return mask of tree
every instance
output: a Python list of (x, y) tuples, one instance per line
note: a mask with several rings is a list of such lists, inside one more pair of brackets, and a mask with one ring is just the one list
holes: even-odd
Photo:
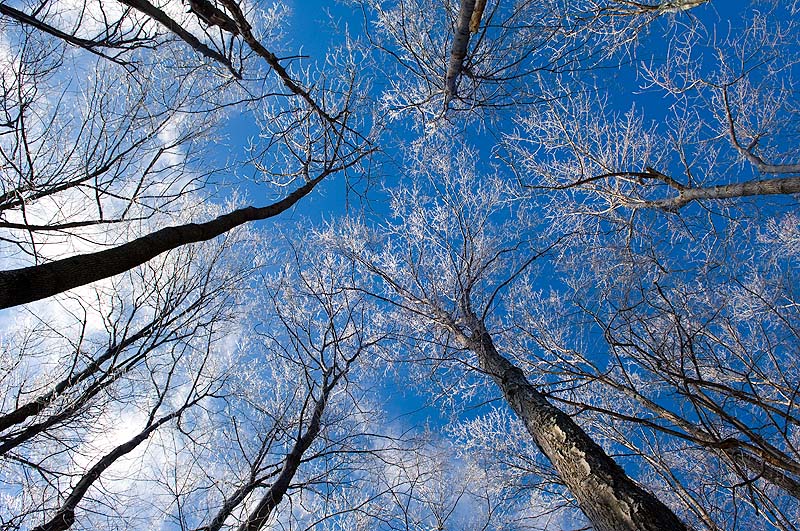
[(479, 18), (476, 32), (469, 29), (477, 1), (469, 0), (442, 3), (425, 0), (405, 0), (397, 2), (360, 1), (365, 13), (365, 24), (371, 43), (384, 53), (383, 76), (390, 80), (383, 94), (384, 106), (392, 118), (411, 118), (418, 126), (433, 125), (447, 118), (448, 111), (460, 111), (458, 120), (469, 119), (469, 113), (482, 108), (489, 110), (519, 105), (538, 100), (535, 89), (527, 84), (535, 82), (535, 72), (565, 68), (576, 58), (571, 56), (560, 20), (561, 6), (555, 2), (521, 2), (513, 6), (492, 2)]
[[(185, 304), (156, 314), (158, 327), (149, 323), (104, 352), (76, 354), (68, 376), (54, 375), (53, 384), (39, 383), (31, 390), (25, 386), (15, 391), (26, 403), (3, 418), (20, 420), (2, 435), (9, 447), (2, 457), (6, 485), (17, 485), (21, 496), (3, 514), (4, 525), (64, 530), (75, 524), (90, 525), (92, 514), (103, 515), (103, 507), (130, 503), (139, 509), (125, 518), (129, 525), (147, 525), (162, 517), (186, 529), (219, 529), (233, 525), (246, 529), (260, 529), (275, 518), (282, 498), (305, 495), (324, 509), (324, 502), (312, 500), (357, 460), (381, 451), (364, 424), (371, 414), (361, 382), (372, 378), (357, 365), (382, 345), (385, 332), (372, 326), (366, 298), (338, 288), (346, 263), (315, 251), (288, 247), (296, 262), (262, 281), (262, 299), (256, 303), (258, 337), (242, 337), (240, 346), (231, 353), (225, 336), (241, 334), (242, 316), (231, 293), (252, 281), (249, 268), (233, 276), (222, 257), (230, 256), (230, 248), (217, 249), (206, 277), (198, 275), (199, 259), (192, 259), (193, 271), (182, 270), (183, 259), (167, 255), (188, 284)], [(125, 501), (113, 485), (122, 482), (141, 497), (147, 489), (150, 508), (144, 498)], [(176, 277), (159, 274), (160, 290), (180, 290)], [(132, 308), (132, 313), (114, 323), (133, 325), (144, 308)], [(119, 418), (129, 419), (134, 431), (126, 440), (124, 427), (111, 428)], [(173, 294), (162, 293), (158, 299), (169, 306), (181, 300)], [(215, 290), (214, 274), (223, 274), (224, 284)], [(85, 342), (98, 340), (87, 330)], [(213, 304), (219, 298), (228, 299), (226, 305)], [(252, 248), (239, 255), (246, 260)], [(40, 386), (51, 391), (42, 396)], [(32, 352), (20, 353), (30, 360)]]
[[(730, 507), (747, 504), (778, 528), (792, 529), (791, 502), (797, 485), (793, 438), (785, 436), (793, 414), (794, 370), (783, 349), (795, 341), (793, 303), (791, 258), (776, 257), (753, 269), (753, 256), (768, 255), (755, 249), (756, 229), (746, 224), (747, 218), (712, 227), (713, 238), (691, 237), (705, 225), (686, 211), (665, 230), (662, 211), (627, 217), (624, 209), (639, 210), (640, 205), (614, 201), (620, 191), (602, 198), (610, 207), (601, 209), (586, 201), (573, 200), (577, 187), (552, 187), (549, 195), (519, 193), (501, 176), (475, 178), (478, 157), (433, 134), (411, 148), (402, 166), (410, 169), (406, 188), (393, 192), (394, 221), (375, 229), (358, 228), (340, 238), (351, 243), (347, 251), (385, 281), (386, 289), (377, 295), (402, 309), (404, 321), (414, 316), (408, 335), (442, 348), (439, 358), (453, 359), (447, 350), (461, 348), (477, 354), (475, 361), (455, 357), (455, 362), (490, 373), (504, 389), (516, 378), (519, 389), (528, 389), (520, 371), (505, 360), (481, 352), (497, 353), (494, 336), (501, 337), (549, 391), (536, 391), (542, 400), (555, 400), (588, 416), (592, 432), (641, 457), (640, 465), (661, 475), (660, 493), (670, 484), (672, 505), (682, 505), (693, 521), (710, 528), (746, 526), (756, 515), (740, 508), (737, 518), (729, 519)], [(618, 141), (610, 137), (615, 123), (599, 125), (610, 136), (594, 143), (606, 156), (626, 160), (652, 157), (652, 139), (623, 128)], [(550, 268), (559, 271), (566, 285), (555, 284), (552, 306), (538, 294), (542, 268), (528, 274), (533, 259), (549, 260), (531, 247), (531, 240), (546, 239), (539, 248), (553, 250)], [(660, 454), (655, 448), (674, 448), (670, 436), (691, 442), (696, 459), (711, 466), (697, 469)], [(590, 123), (575, 129), (564, 114), (553, 114), (549, 121), (530, 119), (531, 132), (552, 122), (573, 137), (594, 133)], [(791, 221), (778, 210), (775, 222), (771, 242), (783, 245), (791, 239)], [(587, 320), (600, 326), (593, 334), (608, 341), (609, 354), (595, 338), (582, 340)], [(503, 294), (525, 278), (528, 284), (507, 307)], [(751, 311), (739, 316), (736, 307), (762, 308), (764, 320), (753, 327)], [(737, 479), (718, 481), (707, 476), (707, 470), (722, 465), (723, 474), (734, 474)], [(664, 404), (664, 392), (681, 397), (687, 405)], [(568, 169), (573, 161), (545, 159), (549, 165)], [(693, 481), (726, 500), (695, 491)], [(532, 213), (544, 211), (549, 225), (542, 226)], [(542, 145), (574, 147), (580, 143), (551, 141)], [(563, 467), (559, 478), (567, 483), (575, 474)], [(645, 426), (651, 435), (643, 439), (632, 426)], [(525, 404), (518, 402), (515, 411), (525, 419)], [(580, 484), (569, 489), (580, 500)], [(494, 334), (485, 319), (494, 315)], [(519, 355), (543, 347), (540, 355)], [(514, 220), (491, 225), (491, 218)], [(608, 416), (617, 423), (603, 430)], [(573, 193), (562, 200), (560, 189)], [(730, 289), (736, 297), (720, 297)], [(548, 458), (556, 452), (543, 448)]]
[(626, 0), (591, 2), (526, 1), (511, 3), (468, 0), (437, 2), (426, 0), (402, 0), (394, 3), (377, 0), (357, 0), (364, 13), (364, 28), (373, 46), (383, 53), (382, 76), (389, 80), (382, 96), (384, 107), (392, 119), (408, 119), (421, 129), (436, 127), (449, 120), (455, 125), (488, 119), (494, 121), (507, 110), (513, 115), (520, 109), (547, 102), (554, 74), (615, 68), (619, 62), (618, 51), (634, 43), (641, 32), (660, 17), (670, 17), (703, 5), (706, 1), (631, 2)]
[[(485, 323), (494, 306), (497, 293), (547, 249), (537, 250), (535, 242), (515, 243), (514, 236), (518, 231), (512, 221), (501, 227), (494, 226), (493, 218), (508, 205), (510, 189), (498, 179), (492, 179), (473, 189), (472, 183), (474, 168), (470, 167), (470, 154), (461, 154), (451, 163), (441, 145), (436, 145), (442, 153), (436, 159), (426, 158), (428, 166), (416, 170), (429, 182), (417, 181), (418, 186), (429, 185), (438, 192), (432, 196), (421, 196), (421, 190), (399, 192), (394, 199), (396, 223), (380, 230), (393, 238), (382, 238), (384, 245), (376, 250), (345, 247), (343, 251), (385, 282), (386, 288), (379, 296), (407, 312), (405, 319), (414, 318), (408, 335), (425, 337), (426, 332), (439, 335), (444, 351), (468, 351), (475, 359), (459, 361), (487, 375), (496, 383), (509, 405), (524, 423), (530, 435), (558, 473), (560, 481), (568, 487), (581, 509), (597, 529), (684, 529), (684, 524), (663, 503), (628, 477), (621, 467), (565, 413), (552, 405), (545, 395), (529, 382), (523, 372), (499, 352)], [(346, 234), (342, 240), (358, 242), (363, 236)], [(419, 331), (414, 329), (414, 321), (421, 322)]]
[[(7, 106), (9, 144), (3, 148), (7, 163), (16, 169), (17, 179), (4, 183), (3, 204), (10, 219), (6, 226), (30, 237), (34, 265), (0, 272), (2, 308), (30, 302), (127, 271), (168, 250), (191, 243), (211, 239), (242, 224), (276, 216), (292, 206), (328, 175), (339, 173), (358, 164), (370, 152), (369, 137), (357, 131), (354, 65), (342, 65), (337, 74), (339, 81), (329, 79), (324, 90), (315, 94), (292, 77), (276, 56), (261, 44), (240, 7), (231, 1), (226, 6), (230, 20), (240, 30), (234, 35), (221, 35), (218, 43), (207, 33), (212, 44), (204, 44), (154, 4), (136, 1), (123, 3), (136, 11), (125, 10), (100, 32), (103, 37), (84, 37), (80, 18), (71, 30), (57, 29), (56, 22), (75, 14), (50, 5), (33, 15), (8, 7), (2, 13), (17, 25), (22, 36), (12, 70), (17, 76), (6, 83), (6, 93), (13, 97)], [(111, 94), (100, 85), (92, 89), (99, 100), (88, 107), (88, 115), (72, 130), (63, 130), (56, 119), (61, 105), (51, 105), (36, 88), (18, 95), (28, 75), (58, 78), (59, 60), (52, 61), (50, 52), (43, 56), (37, 32), (44, 32), (44, 47), (54, 47), (62, 57), (68, 57), (67, 45), (80, 41), (82, 50), (115, 49), (114, 61), (100, 64), (114, 75), (130, 76), (125, 67), (139, 67), (139, 51), (173, 35), (191, 48), (231, 66), (232, 57), (221, 57), (208, 46), (234, 49), (234, 38), (276, 75), (289, 94), (273, 109), (264, 109), (274, 123), (273, 134), (265, 134), (270, 156), (285, 165), (277, 174), (283, 187), (301, 178), (304, 183), (282, 199), (267, 206), (242, 208), (204, 223), (191, 223), (150, 231), (119, 246), (114, 240), (111, 248), (58, 259), (46, 255), (47, 263), (40, 263), (34, 234), (54, 232), (63, 234), (88, 225), (126, 222), (142, 196), (158, 186), (150, 212), (157, 211), (171, 198), (160, 179), (166, 176), (177, 181), (175, 193), (185, 194), (193, 180), (182, 165), (162, 167), (161, 159), (193, 140), (212, 124), (209, 110), (247, 101), (269, 101), (270, 92), (246, 94), (262, 81), (256, 72), (254, 82), (241, 87), (246, 95), (217, 96), (215, 88), (198, 75), (196, 84), (189, 77), (177, 80), (156, 76), (155, 81), (165, 81), (174, 93), (159, 91), (152, 96), (165, 99), (164, 116), (160, 121), (146, 85), (120, 84), (135, 89), (133, 108), (117, 120)], [(97, 219), (30, 221), (23, 220), (36, 201), (55, 199), (70, 201), (74, 192), (94, 194), (97, 204)], [(168, 126), (175, 129), (182, 118), (201, 112), (205, 122), (198, 128), (185, 122), (186, 133), (178, 133), (173, 141), (165, 144), (156, 141)], [(77, 163), (86, 157), (90, 162), (76, 166), (71, 176), (62, 160), (52, 160), (52, 152), (73, 153)], [(38, 96), (52, 119), (42, 119), (33, 103)], [(106, 38), (120, 31), (137, 35), (134, 45), (123, 38)], [(104, 202), (120, 203), (109, 220)], [(126, 161), (143, 156), (149, 162), (140, 168)], [(73, 136), (76, 148), (62, 147), (57, 144)], [(105, 9), (91, 3), (83, 6), (87, 13)], [(141, 112), (146, 128), (141, 133), (136, 114)], [(34, 112), (34, 131), (28, 131), (29, 114)], [(130, 140), (129, 130), (134, 130), (142, 138)], [(106, 78), (110, 73), (102, 71), (96, 79)], [(133, 220), (149, 215), (145, 212), (134, 215)], [(124, 187), (121, 198), (114, 189)], [(139, 29), (128, 29), (128, 24), (139, 25)], [(104, 117), (107, 113), (115, 117), (111, 122)], [(201, 68), (200, 75), (214, 74)]]
[[(543, 190), (568, 191), (559, 197), (587, 198), (585, 210), (603, 213), (619, 209), (627, 211), (654, 208), (673, 213), (695, 202), (710, 204), (719, 200), (764, 195), (797, 194), (800, 189), (798, 155), (791, 139), (797, 135), (792, 124), (797, 117), (791, 92), (782, 89), (795, 74), (797, 62), (797, 42), (794, 19), (785, 16), (784, 7), (764, 1), (763, 11), (735, 21), (736, 27), (723, 38), (708, 37), (708, 29), (697, 19), (667, 29), (672, 36), (664, 63), (648, 57), (639, 72), (651, 93), (668, 104), (659, 108), (649, 99), (640, 104), (621, 86), (627, 79), (591, 87), (572, 76), (565, 76), (547, 92), (545, 105), (527, 110), (518, 118), (520, 133), (508, 135), (506, 144), (522, 184)], [(581, 96), (565, 98), (568, 93)]]
[[(344, 3), (361, 9), (364, 27), (344, 36), (319, 67), (283, 47), (283, 7), (226, 0), (121, 0), (114, 2), (7, 2), (0, 5), (3, 115), (0, 119), (0, 257), (0, 302), (6, 307), (50, 299), (4, 312), (0, 354), (0, 490), (2, 527), (47, 529), (163, 526), (185, 529), (449, 529), (796, 529), (799, 484), (796, 347), (797, 163), (797, 5), (769, 0), (724, 4), (698, 0), (632, 2), (363, 0)], [(385, 186), (365, 190), (362, 213), (330, 219), (329, 226), (261, 224), (305, 203), (319, 184), (340, 173), (348, 180), (362, 173)], [(229, 159), (220, 163), (225, 127), (247, 121), (256, 124), (252, 140), (234, 139)], [(231, 190), (242, 182), (267, 184), (271, 196), (251, 203)], [(438, 409), (426, 423), (422, 411), (394, 416), (407, 400), (402, 390)]]
[(246, 248), (242, 232), (214, 245), (186, 248), (162, 257), (148, 268), (137, 270), (96, 291), (96, 304), (78, 298), (63, 300), (57, 311), (18, 317), (17, 334), (4, 340), (3, 405), (0, 466), (5, 489), (13, 492), (2, 512), (3, 525), (65, 529), (72, 525), (77, 510), (114, 495), (99, 485), (111, 475), (113, 484), (134, 475), (132, 463), (146, 454), (141, 447), (172, 423), (182, 422), (212, 400), (224, 385), (226, 368), (215, 361), (215, 346), (226, 331), (231, 331), (231, 318), (241, 291), (240, 284), (253, 267), (236, 261), (232, 247)]
[(537, 365), (553, 377), (556, 399), (593, 417), (599, 433), (647, 461), (702, 524), (710, 528), (749, 526), (758, 517), (779, 529), (793, 529), (798, 476), (795, 441), (785, 436), (794, 420), (793, 394), (796, 387), (795, 366), (785, 350), (796, 343), (793, 281), (792, 250), (783, 243), (791, 238), (797, 181), (794, 139), (792, 95), (780, 89), (796, 69), (796, 42), (790, 19), (781, 19), (781, 6), (772, 5), (725, 38), (706, 43), (701, 24), (695, 20), (684, 40), (672, 40), (668, 63), (644, 68), (643, 75), (672, 103), (665, 113), (620, 100), (619, 93), (585, 90), (583, 99), (552, 98), (551, 103), (520, 118), (521, 132), (507, 137), (512, 166), (520, 182), (543, 196), (554, 235), (570, 231), (573, 237), (554, 263), (567, 287), (548, 294), (530, 277), (517, 297), (518, 349), (535, 344), (549, 353)]
[[(5, 393), (6, 407), (14, 405), (0, 416), (0, 454), (4, 455), (15, 448), (60, 426), (68, 425), (72, 419), (86, 413), (87, 406), (130, 373), (139, 370), (153, 352), (187, 341), (198, 341), (229, 318), (231, 299), (236, 290), (236, 284), (246, 278), (247, 271), (244, 267), (228, 272), (219, 272), (220, 253), (227, 252), (231, 244), (225, 241), (222, 246), (211, 251), (214, 255), (206, 257), (201, 249), (190, 249), (156, 265), (157, 269), (130, 276), (127, 295), (124, 282), (112, 287), (112, 302), (96, 309), (84, 307), (84, 318), (74, 323), (53, 323), (36, 319), (24, 336), (8, 345), (9, 357), (16, 364), (25, 364), (52, 356), (54, 348), (62, 356), (58, 364), (66, 369), (61, 375), (61, 369), (33, 387), (11, 385)], [(108, 337), (91, 337), (98, 320)], [(78, 340), (74, 341), (67, 332), (72, 328), (80, 330)], [(38, 341), (28, 343), (28, 337), (37, 337)], [(187, 260), (193, 267), (185, 270)], [(98, 298), (103, 299), (105, 294), (99, 293)]]
[[(238, 528), (243, 531), (261, 529), (269, 522), (281, 501), (291, 491), (313, 491), (316, 482), (326, 484), (335, 477), (340, 454), (346, 456), (359, 437), (368, 445), (368, 438), (359, 432), (358, 422), (348, 410), (360, 408), (357, 369), (360, 359), (378, 348), (384, 339), (381, 331), (373, 331), (369, 322), (368, 303), (364, 298), (339, 289), (340, 276), (346, 274), (345, 263), (329, 255), (314, 256), (312, 249), (294, 249), (294, 270), (282, 271), (274, 286), (267, 287), (266, 305), (273, 313), (272, 322), (265, 320), (262, 340), (274, 357), (265, 359), (271, 370), (256, 369), (255, 378), (263, 378), (262, 372), (285, 378), (288, 396), (272, 398), (285, 401), (284, 410), (265, 407), (257, 398), (267, 390), (256, 388), (244, 401), (244, 418), (263, 416), (272, 417), (271, 422), (256, 423), (248, 428), (234, 422), (238, 446), (245, 452), (246, 443), (238, 437), (255, 436), (260, 440), (253, 455), (243, 455), (234, 466), (250, 463), (244, 482), (224, 494), (224, 501), (208, 523), (199, 529), (218, 530), (247, 499), (251, 500)], [(309, 469), (322, 461), (324, 469), (317, 474), (299, 474), (300, 468)], [(301, 395), (292, 383), (302, 380), (306, 391)], [(275, 462), (275, 454), (281, 454), (279, 448), (285, 448), (285, 453)], [(264, 436), (265, 428), (271, 424), (271, 429)], [(359, 449), (369, 453), (368, 446)]]
[[(796, 389), (794, 361), (782, 350), (796, 341), (791, 308), (781, 303), (793, 290), (774, 281), (783, 275), (777, 269), (770, 281), (759, 280), (754, 284), (720, 283), (720, 270), (687, 282), (661, 274), (661, 279), (647, 290), (642, 285), (624, 292), (624, 303), (611, 291), (605, 304), (591, 303), (579, 295), (543, 296), (526, 281), (517, 296), (518, 349), (533, 344), (547, 352), (538, 366), (553, 378), (553, 398), (584, 413), (602, 436), (626, 447), (629, 454), (642, 456), (707, 527), (747, 527), (756, 514), (777, 528), (793, 530), (798, 482), (795, 444), (786, 429), (795, 422), (794, 405), (783, 398)], [(580, 337), (567, 337), (567, 330), (586, 330)]]
[[(203, 419), (227, 392), (231, 367), (216, 360), (225, 322), (230, 317), (231, 291), (249, 275), (234, 271), (219, 284), (210, 271), (230, 266), (230, 257), (216, 256), (205, 275), (196, 243), (227, 235), (240, 224), (277, 215), (295, 204), (326, 176), (353, 166), (369, 153), (369, 140), (354, 130), (354, 74), (342, 60), (336, 73), (320, 89), (306, 88), (260, 40), (274, 34), (269, 17), (255, 31), (237, 4), (192, 3), (192, 15), (233, 35), (215, 34), (172, 7), (145, 2), (87, 3), (78, 7), (46, 2), (31, 9), (3, 4), (3, 22), (14, 34), (4, 79), (6, 122), (2, 148), (5, 162), (13, 172), (3, 173), (3, 228), (26, 268), (6, 271), (1, 291), (7, 306), (34, 300), (122, 273), (134, 281), (130, 287), (116, 278), (99, 287), (96, 310), (73, 294), (61, 298), (70, 311), (85, 309), (86, 317), (74, 324), (44, 321), (27, 336), (35, 342), (6, 345), (10, 358), (3, 416), (4, 484), (19, 492), (3, 515), (4, 525), (62, 529), (95, 511), (92, 504), (118, 505), (119, 493), (104, 492), (99, 480), (136, 482), (141, 475), (114, 474), (126, 457), (167, 433), (185, 433), (190, 441), (202, 439)], [(194, 205), (209, 177), (219, 170), (215, 163), (199, 174), (194, 167), (210, 159), (200, 156), (219, 118), (230, 105), (264, 102), (266, 155), (257, 145), (249, 156), (267, 180), (284, 187), (303, 180), (295, 192), (270, 206), (241, 208), (199, 226), (190, 222), (211, 212)], [(323, 408), (352, 360), (324, 360), (318, 390), (313, 368), (305, 405), (301, 399), (298, 440), (286, 458), (287, 465), (264, 499), (274, 506), (291, 486), (302, 456), (320, 434)], [(142, 429), (120, 445), (93, 447), (94, 441), (113, 418), (135, 408), (136, 399), (146, 405), (156, 397)], [(228, 491), (212, 525), (219, 527), (232, 510), (240, 510), (263, 488), (266, 478), (253, 469), (257, 482)], [(260, 71), (272, 70), (287, 93), (274, 92)], [(195, 51), (228, 71), (218, 83), (218, 65), (205, 65), (192, 56)], [(46, 355), (56, 352), (66, 371), (48, 375), (46, 368), (60, 364)], [(247, 527), (261, 528), (268, 514), (254, 513)], [(69, 78), (70, 68), (89, 74), (86, 84)], [(195, 349), (211, 357), (200, 358), (199, 367), (187, 367)], [(245, 81), (242, 66), (257, 56), (264, 66), (252, 65)], [(65, 342), (57, 352), (42, 330)], [(185, 394), (186, 384), (205, 385), (195, 396)], [(95, 329), (98, 320), (109, 329), (107, 341)], [(156, 282), (152, 292), (137, 293), (141, 283)], [(290, 426), (284, 424), (273, 435), (281, 439)], [(174, 410), (167, 409), (183, 395), (189, 397)], [(338, 338), (320, 351), (339, 348)], [(272, 158), (284, 164), (272, 174)], [(37, 350), (47, 362), (36, 368)], [(276, 439), (265, 440), (274, 453)], [(180, 226), (158, 230), (178, 220)], [(84, 198), (96, 207), (85, 209)], [(173, 389), (173, 376), (182, 383)]]

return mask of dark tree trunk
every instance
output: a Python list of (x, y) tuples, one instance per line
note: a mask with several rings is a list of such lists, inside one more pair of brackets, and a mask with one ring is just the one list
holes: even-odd
[(258, 505), (250, 514), (245, 522), (240, 526), (238, 531), (258, 531), (266, 524), (272, 512), (277, 506), (285, 495), (298, 469), (304, 454), (311, 445), (321, 430), (321, 418), (324, 411), (329, 393), (338, 378), (334, 378), (333, 384), (324, 386), (322, 395), (316, 403), (307, 429), (303, 435), (297, 439), (292, 449), (286, 457), (281, 472), (266, 494), (262, 498)]
[(328, 173), (323, 173), (280, 201), (266, 207), (248, 207), (236, 210), (205, 223), (168, 227), (113, 248), (93, 253), (79, 255), (34, 266), (0, 272), (0, 309), (27, 303), (55, 295), (70, 289), (119, 274), (145, 263), (160, 254), (187, 244), (209, 240), (245, 223), (274, 217), (288, 209), (309, 193)]

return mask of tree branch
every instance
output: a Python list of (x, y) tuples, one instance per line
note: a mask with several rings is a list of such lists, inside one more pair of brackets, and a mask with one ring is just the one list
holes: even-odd
[(229, 59), (220, 53), (210, 48), (198, 39), (165, 13), (145, 0), (119, 0), (120, 2), (133, 8), (145, 14), (149, 17), (157, 21), (202, 55), (221, 63), (238, 79), (241, 79), (241, 74), (234, 69)]
[(445, 77), (445, 108), (447, 108), (450, 100), (457, 95), (457, 81), (463, 70), (463, 64), (466, 57), (470, 38), (470, 24), (475, 6), (475, 0), (461, 0), (461, 4), (455, 29), (455, 34), (449, 62)]
[(310, 193), (318, 183), (335, 170), (327, 169), (318, 176), (276, 203), (263, 207), (245, 207), (221, 216), (209, 222), (197, 224), (193, 223), (165, 228), (116, 247), (102, 251), (74, 256), (47, 263), (14, 270), (0, 271), (0, 309), (27, 303), (55, 295), (70, 289), (119, 274), (142, 264), (162, 253), (187, 244), (209, 240), (247, 222), (267, 219), (275, 216), (290, 208), (302, 198)]

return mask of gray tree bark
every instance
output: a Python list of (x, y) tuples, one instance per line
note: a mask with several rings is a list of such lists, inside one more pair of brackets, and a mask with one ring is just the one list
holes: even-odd
[(671, 211), (676, 211), (693, 201), (702, 200), (713, 200), (763, 195), (771, 195), (794, 194), (800, 193), (800, 177), (786, 177), (751, 181), (726, 185), (692, 188), (686, 187), (680, 190), (677, 197), (655, 201), (649, 206)]
[(515, 366), (499, 353), (483, 323), (473, 315), (470, 321), (472, 336), (461, 338), (465, 345), (478, 356), (481, 368), (489, 374), (502, 391), (510, 406), (523, 421), (528, 431), (545, 456), (549, 459), (563, 482), (575, 497), (581, 509), (597, 531), (688, 531), (687, 526), (663, 503), (632, 480), (618, 464), (565, 413), (550, 403), (526, 378), (522, 370)]
[(462, 0), (460, 6), (450, 58), (445, 77), (445, 108), (453, 97), (457, 95), (456, 85), (463, 69), (463, 64), (466, 57), (470, 38), (470, 24), (475, 6), (475, 0)]

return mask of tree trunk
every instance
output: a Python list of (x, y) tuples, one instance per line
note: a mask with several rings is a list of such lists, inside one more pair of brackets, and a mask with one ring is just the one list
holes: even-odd
[(272, 512), (277, 506), (285, 495), (298, 469), (305, 452), (311, 445), (321, 430), (321, 418), (325, 408), (329, 394), (338, 379), (338, 376), (331, 385), (326, 385), (323, 389), (321, 397), (316, 401), (314, 410), (307, 429), (303, 435), (299, 437), (286, 457), (280, 474), (276, 480), (254, 510), (250, 514), (245, 522), (240, 526), (238, 531), (258, 531), (266, 524)]
[(116, 247), (98, 252), (79, 255), (42, 264), (14, 270), (0, 271), (0, 309), (27, 303), (55, 295), (70, 289), (119, 274), (145, 263), (160, 254), (187, 244), (209, 240), (245, 223), (273, 217), (290, 208), (313, 189), (328, 173), (323, 173), (296, 190), (280, 201), (265, 207), (248, 207), (236, 210), (205, 223), (184, 225), (165, 228)]
[(691, 202), (698, 200), (713, 200), (762, 195), (771, 195), (794, 194), (800, 193), (800, 177), (781, 178), (758, 180), (732, 184), (706, 187), (688, 188), (682, 189), (677, 197), (652, 202), (652, 206), (671, 211), (676, 211)]
[(510, 406), (524, 422), (528, 431), (577, 500), (580, 507), (597, 531), (689, 531), (669, 508), (627, 476), (623, 469), (566, 414), (552, 404), (528, 382), (522, 370), (512, 364), (497, 351), (491, 338), (480, 321), (474, 328), (466, 346), (478, 356), (481, 368), (490, 374), (502, 391)]
[(484, 12), (487, 0), (476, 0), (473, 13), (472, 12), (470, 23), (470, 33), (477, 33), (480, 27), (480, 24), (483, 13)]
[(445, 107), (456, 94), (456, 85), (463, 68), (463, 62), (466, 57), (470, 36), (470, 24), (475, 5), (475, 0), (461, 0), (460, 8), (456, 25), (455, 32), (451, 54), (445, 78)]

